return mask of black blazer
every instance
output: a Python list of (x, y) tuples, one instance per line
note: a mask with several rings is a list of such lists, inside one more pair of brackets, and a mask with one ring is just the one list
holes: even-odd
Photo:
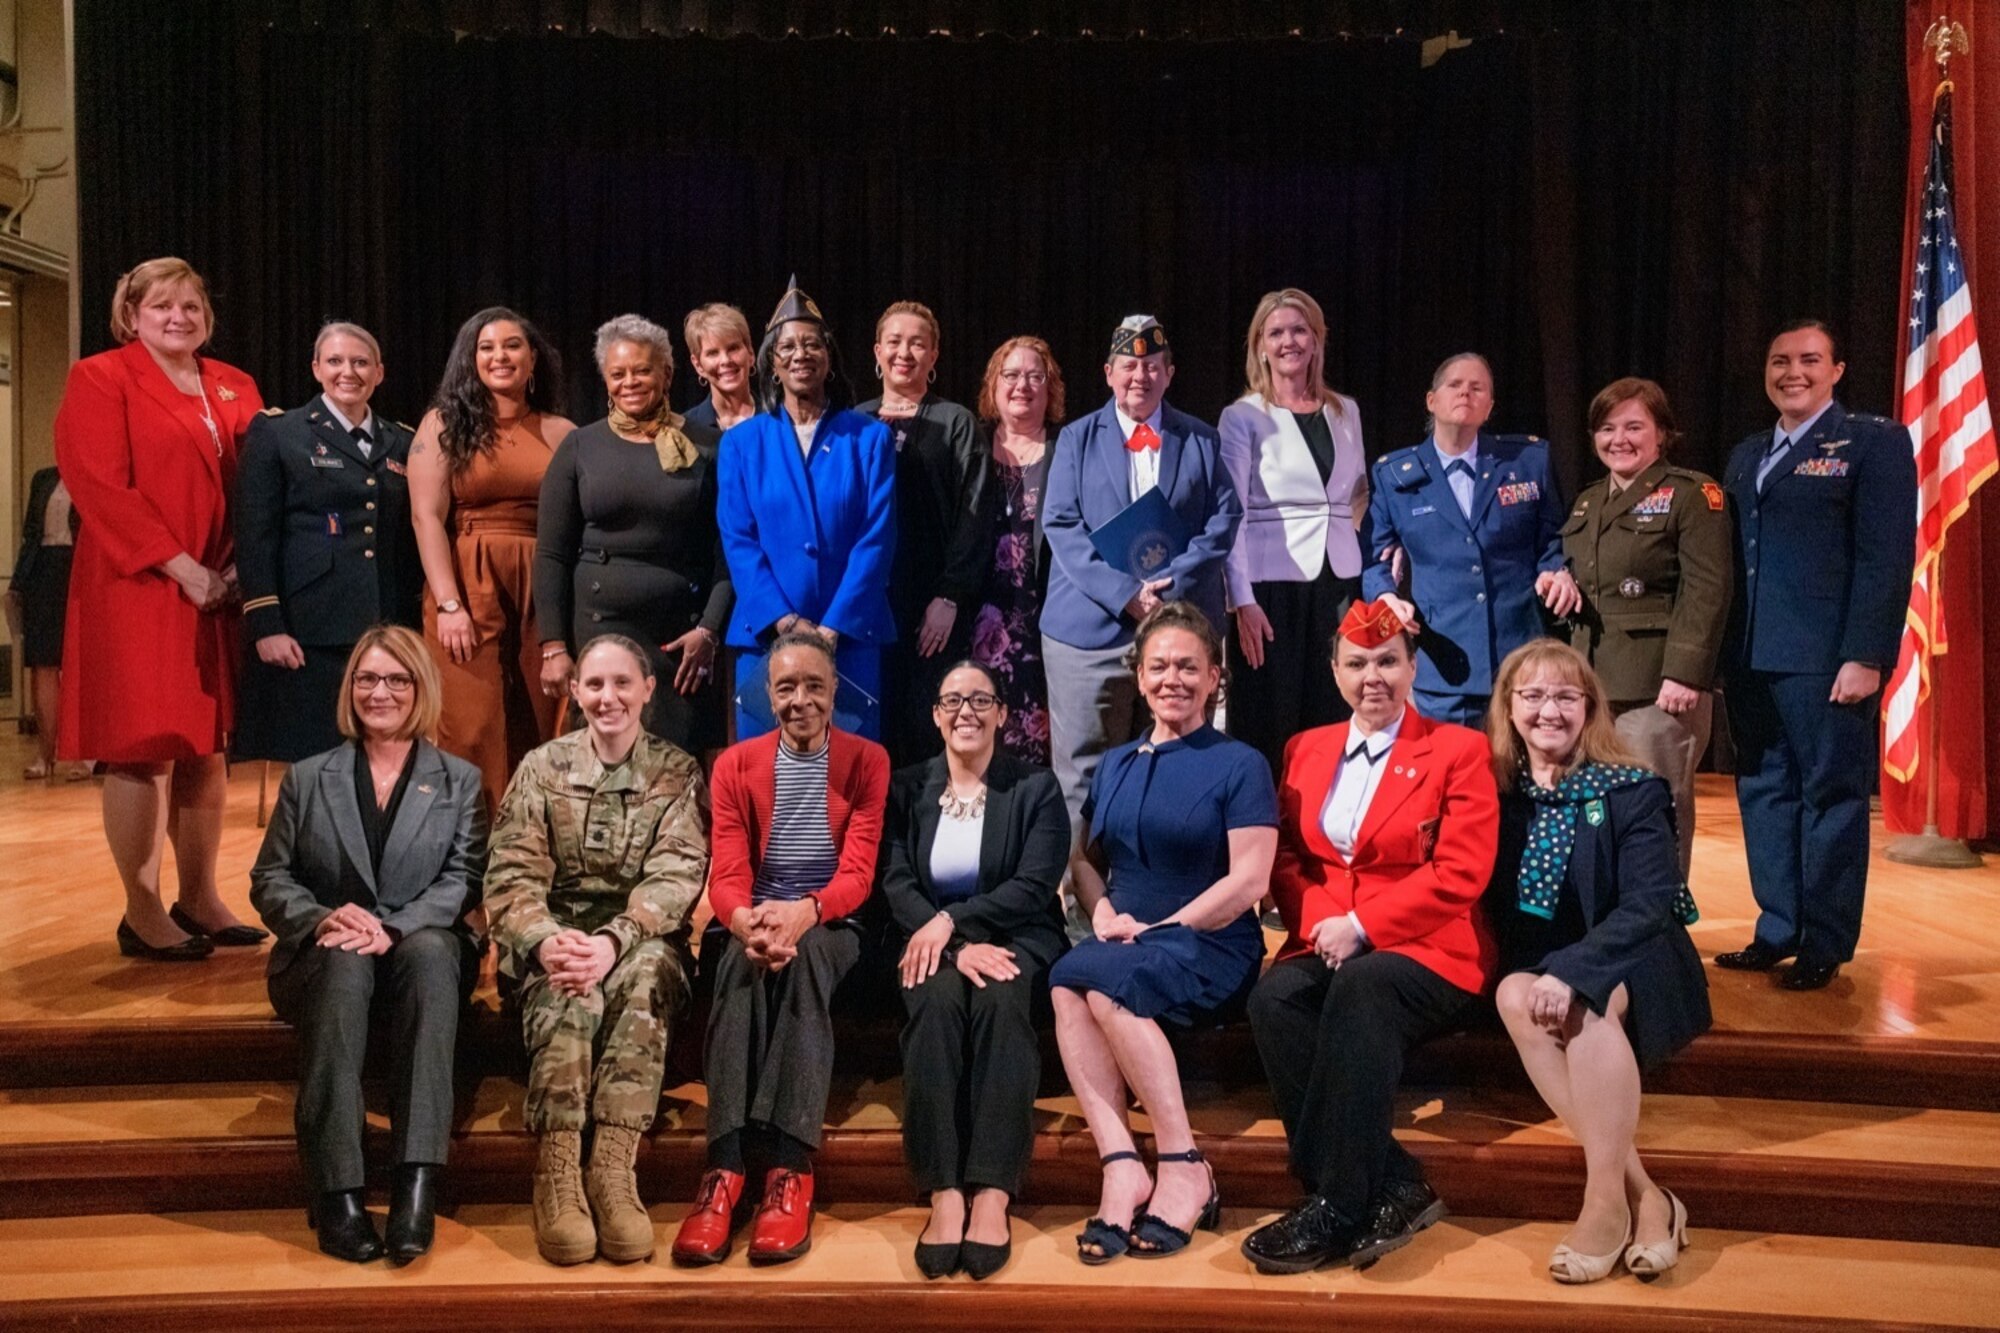
[[(1698, 953), (1671, 908), (1681, 880), (1671, 795), (1664, 780), (1653, 779), (1608, 793), (1603, 823), (1595, 824), (1580, 813), (1563, 891), (1575, 894), (1587, 929), (1583, 937), (1548, 954), (1535, 969), (1569, 984), (1592, 1011), (1601, 1015), (1612, 992), (1622, 983), (1628, 991), (1627, 1030), (1642, 1069), (1650, 1067), (1710, 1027), (1711, 1017), (1706, 978)], [(1519, 867), (1534, 809), (1527, 797), (1509, 794), (1502, 799), (1500, 850), (1487, 902), (1503, 943), (1511, 922), (1521, 917), (1517, 905)]]
[[(43, 547), (45, 514), (49, 500), (59, 480), (58, 469), (52, 466), (37, 470), (31, 481), (28, 503), (23, 519), (21, 545), (9, 587), (16, 589), (24, 588), (31, 577)], [(70, 537), (73, 543), (80, 528), (81, 516), (72, 504), (69, 516)]]
[(487, 826), (479, 769), (419, 739), (410, 779), (384, 847), (380, 879), (373, 868), (354, 786), (357, 747), (351, 742), (295, 763), (286, 774), (252, 873), (251, 902), (275, 938), (268, 971), (275, 976), (309, 943), (319, 922), (341, 903), (356, 902), (371, 909), (390, 930), (403, 934), (425, 927), (453, 928), (479, 899), (487, 855)]
[[(885, 422), (896, 452), (896, 545), (889, 592), (899, 634), (906, 645), (914, 643), (928, 603), (937, 596), (951, 599), (960, 608), (953, 639), (966, 643), (992, 556), (990, 513), (986, 499), (991, 457), (972, 414), (960, 405), (926, 396), (913, 417)], [(855, 408), (871, 418), (881, 409), (878, 397)]]
[[(944, 909), (956, 923), (952, 944), (995, 943), (1028, 955), (1044, 968), (1068, 948), (1057, 891), (1067, 864), (1070, 836), (1069, 818), (1053, 773), (997, 752), (989, 766), (977, 893)], [(883, 835), (880, 888), (899, 934), (906, 937), (936, 917), (941, 908), (928, 871), (942, 813), (939, 802), (947, 782), (947, 760), (942, 756), (901, 768), (892, 776)]]

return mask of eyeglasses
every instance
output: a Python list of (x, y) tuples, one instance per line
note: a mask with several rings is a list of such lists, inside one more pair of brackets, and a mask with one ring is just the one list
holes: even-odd
[(974, 713), (983, 715), (991, 711), (999, 701), (996, 695), (985, 692), (979, 692), (967, 695), (952, 693), (941, 695), (936, 701), (936, 707), (949, 715), (957, 714), (963, 706), (970, 705)]
[(1516, 689), (1512, 692), (1516, 700), (1531, 709), (1539, 709), (1549, 702), (1554, 702), (1561, 711), (1574, 711), (1585, 707), (1588, 696), (1578, 690), (1549, 690), (1533, 687), (1524, 689)]
[(406, 694), (413, 689), (415, 681), (411, 675), (404, 673), (379, 674), (374, 672), (361, 671), (354, 674), (353, 683), (356, 690), (364, 694), (372, 693), (378, 686), (386, 685), (393, 694)]
[(1045, 371), (1035, 370), (1024, 371), (1020, 370), (1004, 370), (999, 373), (998, 378), (1001, 382), (1011, 387), (1025, 383), (1031, 387), (1043, 387), (1049, 378)]
[(774, 348), (775, 359), (788, 362), (801, 356), (816, 357), (826, 352), (826, 344), (816, 338), (796, 341), (787, 340), (779, 342)]

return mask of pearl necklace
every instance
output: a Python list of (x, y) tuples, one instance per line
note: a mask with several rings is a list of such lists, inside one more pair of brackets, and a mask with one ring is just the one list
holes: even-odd
[(945, 816), (954, 820), (963, 822), (978, 818), (983, 814), (986, 803), (986, 789), (983, 783), (978, 792), (969, 797), (959, 797), (948, 785), (940, 797), (939, 804)]

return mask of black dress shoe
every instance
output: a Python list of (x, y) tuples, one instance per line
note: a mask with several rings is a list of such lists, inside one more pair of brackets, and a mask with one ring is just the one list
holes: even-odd
[(1839, 974), (1841, 963), (1810, 963), (1802, 960), (1794, 963), (1779, 979), (1779, 986), (1790, 991), (1812, 991), (1824, 988)]
[(1267, 1274), (1295, 1274), (1346, 1262), (1361, 1238), (1363, 1228), (1349, 1220), (1322, 1196), (1311, 1196), (1278, 1219), (1252, 1232), (1242, 1244), (1241, 1251), (1259, 1272)]
[(1365, 1268), (1387, 1254), (1406, 1245), (1419, 1233), (1447, 1215), (1446, 1207), (1426, 1182), (1386, 1181), (1372, 1200), (1367, 1220), (1350, 1255), (1350, 1262), (1357, 1268)]
[(168, 946), (154, 946), (146, 943), (126, 921), (121, 919), (116, 931), (116, 938), (120, 953), (125, 956), (153, 961), (172, 962), (185, 962), (200, 961), (209, 957), (215, 946), (207, 938), (193, 934), (178, 943)]
[(399, 1264), (408, 1263), (428, 1252), (434, 1241), (436, 1202), (443, 1167), (429, 1164), (405, 1164), (398, 1169), (392, 1193), (385, 1243), (391, 1262)]
[(1752, 971), (1768, 971), (1795, 953), (1790, 949), (1782, 949), (1754, 939), (1747, 947), (1735, 952), (1719, 954), (1713, 959), (1716, 965), (1729, 970)]
[(323, 1192), (308, 1208), (308, 1223), (317, 1229), (318, 1246), (324, 1254), (350, 1262), (366, 1263), (382, 1256), (384, 1249), (371, 1218), (363, 1207), (361, 1190)]
[(259, 928), (239, 923), (218, 931), (212, 931), (204, 927), (176, 903), (169, 910), (170, 920), (191, 936), (208, 939), (218, 947), (254, 947), (269, 938), (269, 933)]
[(960, 1269), (975, 1281), (982, 1281), (994, 1275), (1004, 1268), (1011, 1258), (1011, 1232), (1008, 1240), (998, 1245), (969, 1241), (965, 1241), (960, 1248)]

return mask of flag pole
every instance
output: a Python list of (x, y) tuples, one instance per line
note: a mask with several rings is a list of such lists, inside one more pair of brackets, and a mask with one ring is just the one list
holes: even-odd
[[(1916, 770), (1926, 784), (1924, 829), (1920, 834), (1898, 836), (1884, 850), (1888, 859), (1901, 863), (1941, 869), (1977, 868), (1984, 862), (1962, 839), (1942, 837), (1938, 822), (1940, 802), (1940, 681), (1937, 671), (1939, 659), (1930, 636), (1926, 635), (1922, 644), (1924, 676), (1930, 683), (1929, 695), (1919, 703), (1927, 709)], [(1939, 81), (1933, 95), (1933, 106), (1952, 88), (1947, 68), (1952, 57), (1969, 54), (1969, 42), (1963, 26), (1940, 15), (1925, 33), (1923, 44), (1937, 64)], [(1933, 607), (1942, 600), (1944, 589), (1943, 562), (1944, 550), (1941, 541), (1930, 566)]]

